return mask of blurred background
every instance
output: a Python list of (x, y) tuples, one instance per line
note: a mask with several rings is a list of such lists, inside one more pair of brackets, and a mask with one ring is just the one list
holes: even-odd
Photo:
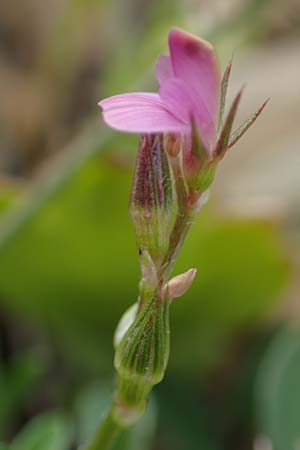
[(223, 68), (234, 52), (233, 72), (229, 92), (230, 99), (243, 83), (247, 85), (239, 116), (240, 121), (246, 118), (268, 97), (272, 99), (260, 119), (221, 164), (207, 205), (189, 235), (174, 272), (198, 266), (197, 279), (187, 295), (173, 304), (171, 315), (171, 357), (165, 380), (153, 393), (146, 416), (135, 428), (122, 436), (115, 450), (300, 450), (300, 282), (300, 173), (299, 128), (300, 106), (300, 4), (298, 0), (94, 0), (3, 0), (0, 6), (0, 408), (0, 450), (75, 450), (92, 432), (108, 404), (114, 383), (112, 337), (120, 315), (136, 300), (139, 270), (133, 231), (127, 213), (133, 163), (139, 137), (114, 133), (103, 125), (96, 104), (101, 98), (126, 91), (155, 89), (154, 62), (159, 53), (167, 50), (167, 32), (174, 24), (203, 36), (215, 43)]

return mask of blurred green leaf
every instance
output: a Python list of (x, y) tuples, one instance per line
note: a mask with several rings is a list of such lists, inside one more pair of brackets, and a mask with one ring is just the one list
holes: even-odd
[[(282, 252), (278, 235), (271, 224), (255, 221), (223, 219), (211, 214), (207, 208), (202, 213), (187, 239), (175, 269), (176, 273), (184, 271), (188, 267), (198, 267), (197, 277), (187, 295), (173, 304), (172, 316), (173, 320), (172, 326), (175, 330), (172, 339), (173, 346), (176, 350), (171, 353), (171, 365), (184, 369), (187, 365), (197, 367), (200, 361), (208, 365), (221, 358), (230, 337), (234, 331), (259, 321), (279, 298), (279, 294), (287, 281), (288, 269), (287, 261)], [(192, 342), (194, 361), (186, 350)]]
[(72, 441), (73, 430), (69, 421), (62, 412), (50, 412), (36, 417), (19, 433), (10, 446), (10, 450), (70, 450)]
[(158, 433), (160, 445), (162, 449), (183, 450), (219, 450), (224, 447), (219, 442), (219, 436), (213, 432), (214, 423), (214, 419), (209, 417), (207, 405), (201, 396), (199, 383), (191, 383), (187, 381), (187, 378), (174, 380), (170, 376), (158, 387), (159, 393), (158, 397), (160, 417), (163, 417), (163, 421), (159, 421), (158, 428)]
[(96, 430), (102, 417), (108, 409), (111, 398), (111, 387), (106, 386), (99, 383), (96, 383), (83, 389), (79, 394), (76, 400), (75, 407), (75, 411), (77, 418), (77, 438), (80, 444), (86, 442)]
[(259, 432), (268, 437), (272, 443), (273, 450), (297, 450), (300, 446), (300, 392), (299, 388), (300, 372), (300, 332), (299, 328), (288, 328), (280, 331), (273, 340), (263, 359), (259, 372), (256, 393), (256, 404)]
[(0, 214), (1, 214), (6, 211), (9, 207), (11, 207), (18, 195), (18, 189), (14, 188), (6, 188), (1, 187), (0, 192)]
[(32, 394), (34, 389), (46, 371), (46, 364), (44, 359), (40, 357), (40, 355), (34, 352), (29, 352), (15, 356), (13, 360), (6, 366), (3, 365), (0, 370), (0, 436), (2, 437), (9, 426), (19, 412), (24, 403)]

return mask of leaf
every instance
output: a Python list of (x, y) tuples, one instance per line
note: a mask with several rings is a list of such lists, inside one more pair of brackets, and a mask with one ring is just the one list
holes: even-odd
[(2, 436), (9, 425), (19, 413), (21, 406), (28, 398), (32, 394), (32, 390), (37, 386), (46, 372), (47, 366), (46, 362), (39, 353), (31, 352), (27, 352), (18, 355), (13, 358), (8, 365), (1, 367), (0, 376), (0, 400), (1, 404), (0, 413), (0, 436)]
[(186, 382), (186, 378), (173, 378), (169, 376), (164, 381), (160, 387), (159, 398), (159, 414), (162, 419), (159, 423), (159, 442), (162, 449), (183, 450), (219, 450), (224, 449), (224, 441), (218, 432), (212, 432), (212, 422), (217, 429), (216, 414), (212, 417), (209, 411), (211, 407), (207, 401), (199, 400), (204, 398), (201, 391), (201, 387), (205, 388), (205, 381), (202, 385), (196, 381), (190, 383)]
[[(172, 349), (170, 356), (169, 372), (176, 371), (182, 375), (206, 368), (222, 361), (227, 346), (235, 331), (245, 327), (250, 329), (276, 306), (283, 288), (287, 282), (289, 273), (287, 259), (282, 252), (279, 238), (271, 224), (241, 220), (227, 220), (209, 215), (207, 209), (202, 212), (201, 219), (191, 230), (174, 270), (179, 273), (189, 264), (199, 269), (199, 275), (191, 287), (185, 302), (174, 302), (172, 310), (171, 337)], [(192, 344), (193, 352), (185, 351)]]
[(18, 197), (20, 189), (16, 187), (6, 187), (1, 186), (0, 191), (0, 215), (4, 214), (15, 202)]
[(299, 327), (288, 327), (280, 330), (273, 339), (269, 348), (264, 356), (258, 375), (256, 394), (256, 414), (258, 419), (259, 433), (261, 434), (272, 443), (272, 448), (279, 450), (298, 450), (300, 443), (300, 392), (299, 388), (300, 372), (300, 331)]
[(72, 442), (73, 433), (73, 429), (70, 422), (62, 412), (49, 412), (36, 417), (25, 426), (13, 441), (10, 447), (10, 450), (70, 450)]

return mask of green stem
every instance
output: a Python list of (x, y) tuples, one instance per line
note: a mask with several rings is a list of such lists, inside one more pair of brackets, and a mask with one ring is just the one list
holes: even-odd
[(177, 257), (179, 251), (190, 228), (193, 220), (189, 218), (189, 213), (186, 214), (178, 215), (173, 229), (171, 234), (170, 241), (169, 251), (167, 253), (162, 265), (162, 269), (161, 271), (163, 275), (164, 280), (166, 280), (172, 270), (174, 264)]
[(84, 450), (110, 450), (116, 439), (120, 433), (123, 429), (114, 419), (111, 412), (110, 410), (102, 421), (92, 441)]
[(182, 245), (186, 235), (192, 223), (191, 216), (191, 212), (187, 201), (188, 197), (188, 189), (184, 178), (181, 159), (179, 155), (169, 156), (169, 161), (173, 174), (175, 182), (175, 188), (177, 199), (177, 204), (178, 208), (177, 215), (170, 237), (168, 250), (163, 261), (159, 273), (160, 277), (165, 280), (171, 272), (178, 253)]

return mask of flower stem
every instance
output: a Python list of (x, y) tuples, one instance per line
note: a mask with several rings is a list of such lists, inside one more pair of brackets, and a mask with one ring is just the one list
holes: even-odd
[[(168, 235), (167, 244), (155, 262), (149, 253), (140, 248), (140, 254), (142, 258), (142, 278), (140, 285), (139, 305), (134, 321), (129, 327), (116, 347), (115, 366), (118, 373), (118, 381), (110, 410), (103, 420), (98, 429), (93, 440), (85, 450), (110, 450), (120, 432), (134, 425), (144, 414), (148, 397), (153, 387), (161, 381), (164, 375), (169, 355), (169, 300), (162, 295), (163, 288), (173, 268), (177, 255), (194, 220), (200, 193), (196, 192), (191, 192), (186, 184), (183, 174), (181, 156), (176, 154), (169, 156), (169, 163), (174, 176), (174, 188), (177, 204), (176, 216)], [(145, 222), (144, 206), (144, 176), (141, 186), (134, 187), (132, 196), (133, 200), (131, 214), (137, 229), (148, 227), (155, 238), (160, 225), (159, 221), (160, 217), (156, 215), (151, 215), (156, 208), (150, 208)], [(155, 177), (154, 170), (149, 180), (150, 185)], [(145, 240), (148, 244), (151, 239)], [(157, 187), (155, 183), (153, 189)]]
[(193, 210), (190, 206), (188, 199), (189, 193), (183, 175), (181, 158), (178, 154), (174, 156), (169, 156), (169, 161), (174, 177), (176, 197), (177, 197), (177, 204), (178, 208), (177, 215), (169, 240), (169, 246), (160, 269), (160, 275), (165, 281), (172, 270), (174, 264), (179, 251), (190, 228), (193, 222)]
[(110, 410), (100, 424), (91, 443), (84, 450), (110, 450), (113, 444), (120, 433), (124, 429), (115, 420)]

